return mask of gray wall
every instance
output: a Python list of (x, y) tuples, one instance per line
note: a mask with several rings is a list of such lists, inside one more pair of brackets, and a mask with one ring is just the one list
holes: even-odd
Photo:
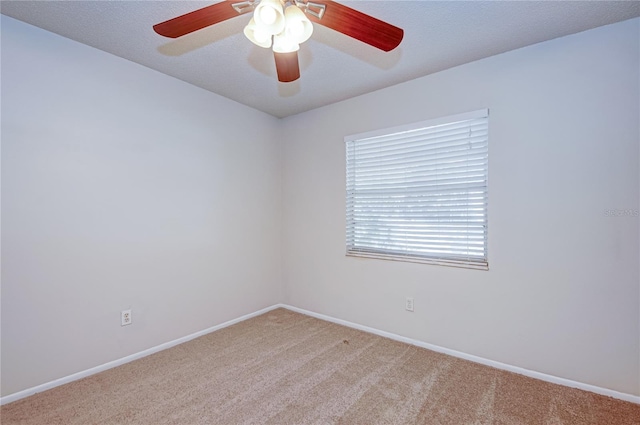
[[(639, 226), (637, 216), (608, 217), (606, 210), (639, 210), (639, 201), (639, 23), (637, 19), (524, 48), (285, 119), (284, 176), (284, 277), (287, 304), (503, 363), (640, 396)], [(344, 139), (346, 135), (481, 109), (489, 107), (489, 272), (406, 263), (345, 257), (345, 164)], [(415, 313), (404, 311), (405, 296), (415, 297)]]
[[(2, 16), (2, 395), (6, 395), (129, 355), (280, 302), (282, 298), (281, 271), (281, 166), (277, 119), (125, 60)], [(132, 307), (133, 325), (120, 327), (120, 310)]]

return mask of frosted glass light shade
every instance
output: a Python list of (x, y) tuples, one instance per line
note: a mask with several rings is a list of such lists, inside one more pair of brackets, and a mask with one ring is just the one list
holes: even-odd
[(254, 19), (257, 26), (272, 35), (281, 33), (285, 27), (285, 17), (282, 6), (279, 0), (261, 0), (254, 12)]
[(260, 47), (267, 48), (271, 47), (272, 43), (272, 35), (260, 28), (255, 22), (254, 18), (252, 18), (244, 29), (244, 33), (247, 38), (252, 42)]
[(275, 35), (273, 41), (273, 51), (277, 53), (287, 53), (294, 52), (299, 50), (299, 44), (293, 40), (287, 37), (285, 33), (280, 33), (282, 34)]
[(285, 33), (289, 39), (294, 41), (299, 44), (304, 42), (309, 39), (313, 31), (313, 27), (311, 21), (305, 16), (304, 12), (295, 5), (291, 5), (286, 8), (285, 13)]

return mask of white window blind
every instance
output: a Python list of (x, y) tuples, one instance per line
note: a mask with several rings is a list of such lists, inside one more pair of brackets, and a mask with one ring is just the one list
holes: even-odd
[(421, 262), (488, 270), (487, 244), (488, 110), (476, 112), (384, 131), (346, 137), (346, 235), (347, 255)]

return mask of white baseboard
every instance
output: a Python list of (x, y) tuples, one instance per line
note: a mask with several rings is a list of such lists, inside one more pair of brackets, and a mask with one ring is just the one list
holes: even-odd
[(633, 395), (546, 374), (499, 362), (453, 350), (366, 326), (303, 309), (285, 304), (277, 304), (203, 330), (113, 361), (12, 394), (0, 398), (0, 406), (61, 385), (119, 366), (180, 344), (278, 308), (283, 308), (323, 320), (342, 325), (384, 337), (424, 348), (463, 359), (556, 384), (579, 389), (634, 403), (640, 404), (640, 396)]
[(542, 373), (484, 358), (431, 344), (355, 323), (346, 321), (292, 306), (283, 304), (276, 307), (283, 307), (289, 310), (324, 320), (384, 337), (459, 358), (526, 376), (552, 383), (583, 390), (638, 404), (640, 404), (640, 396), (620, 392), (613, 390), (579, 382)]
[(4, 405), (49, 389), (84, 378), (91, 375), (119, 366), (180, 344), (218, 330), (224, 328), (283, 306), (281, 305), (274, 305), (263, 309), (197, 332), (150, 348), (128, 356), (70, 375), (30, 388), (5, 396), (0, 398), (0, 405)]

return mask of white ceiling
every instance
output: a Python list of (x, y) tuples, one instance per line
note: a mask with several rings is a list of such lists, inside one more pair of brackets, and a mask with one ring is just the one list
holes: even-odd
[(341, 3), (405, 29), (405, 36), (399, 47), (387, 53), (316, 24), (312, 38), (301, 46), (299, 54), (301, 78), (293, 83), (278, 83), (271, 51), (254, 46), (241, 32), (250, 18), (246, 14), (178, 39), (160, 37), (151, 28), (155, 24), (211, 4), (217, 1), (4, 1), (0, 2), (0, 13), (135, 62), (276, 116), (283, 117), (312, 109), (479, 59), (565, 35), (640, 16), (640, 1), (345, 1)]

